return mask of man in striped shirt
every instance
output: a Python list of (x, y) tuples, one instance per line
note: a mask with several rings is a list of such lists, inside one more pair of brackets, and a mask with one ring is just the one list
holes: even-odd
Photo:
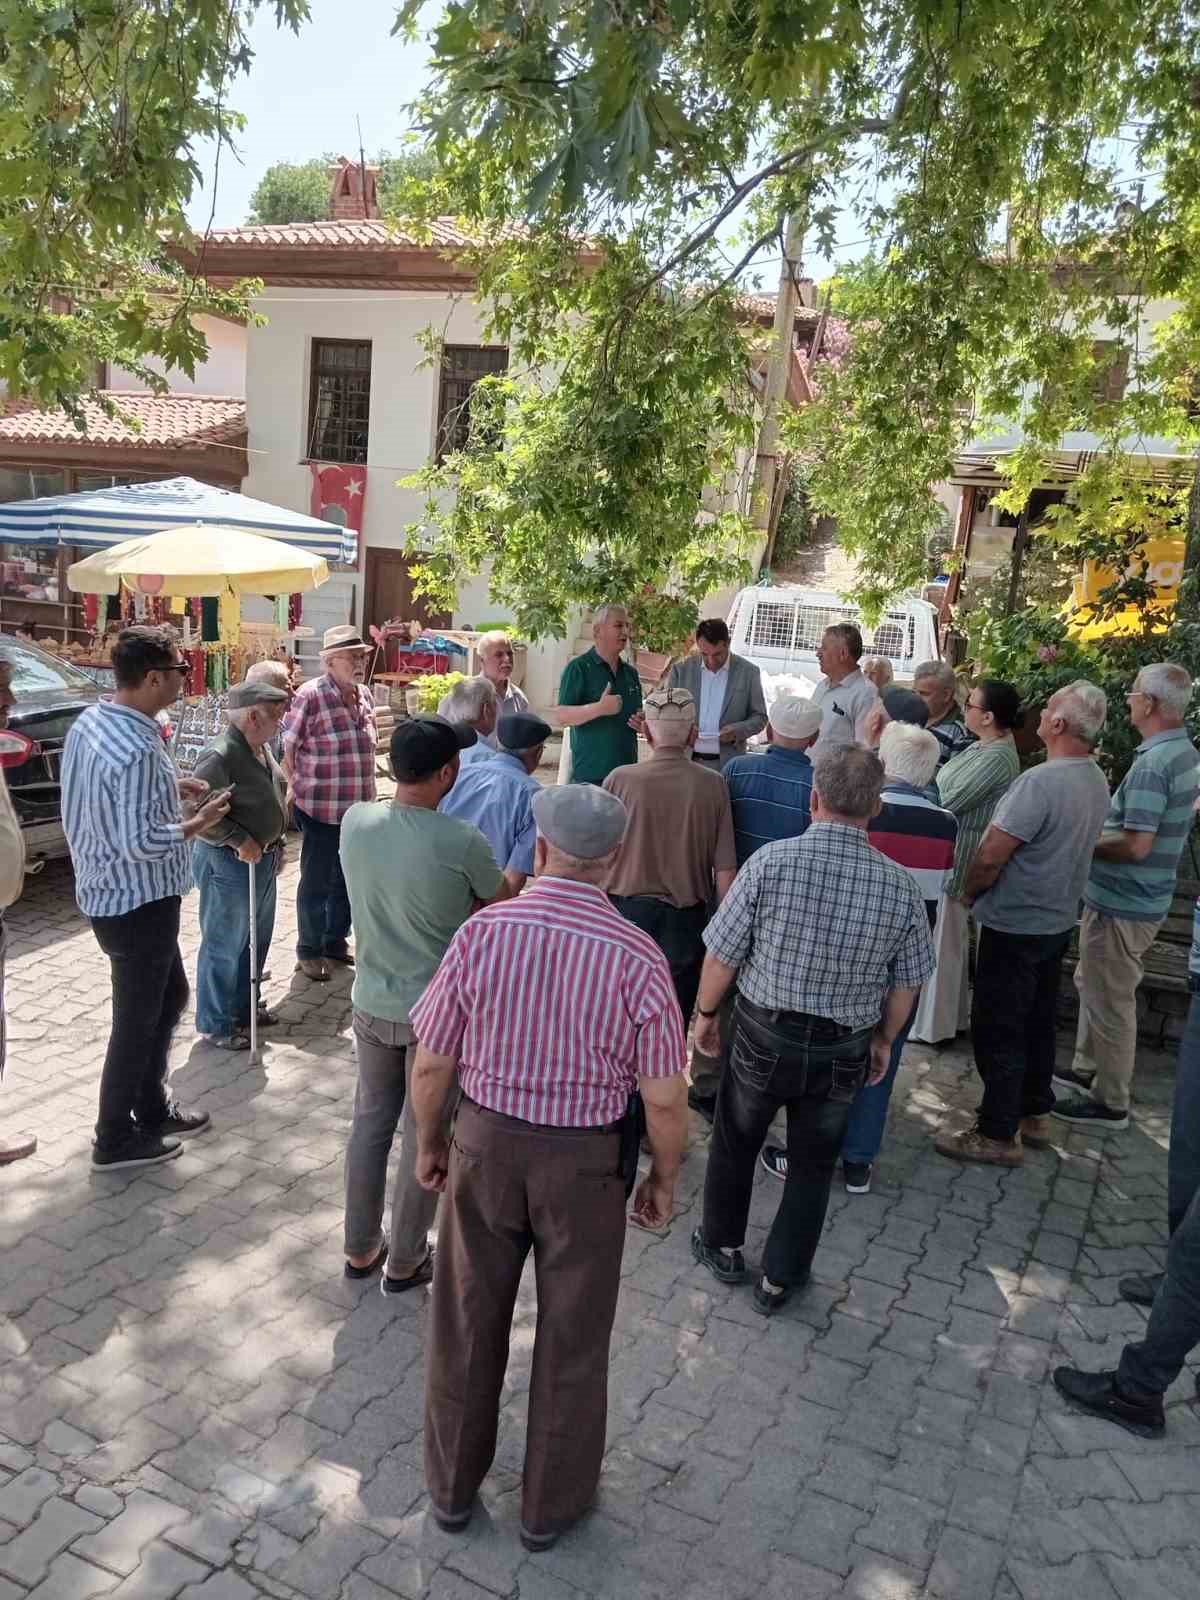
[(1055, 1107), (1057, 1120), (1101, 1130), (1127, 1128), (1137, 1038), (1136, 991), (1143, 973), (1143, 960), (1171, 906), (1179, 860), (1192, 825), (1200, 758), (1183, 725), (1193, 688), (1184, 668), (1169, 662), (1142, 667), (1127, 698), (1131, 721), (1143, 738), (1131, 767), (1113, 795), (1101, 838), (1094, 849), (1080, 928), (1080, 956), (1075, 975), (1080, 1004), (1073, 1068), (1055, 1074), (1055, 1086), (1080, 1091)]
[[(418, 1134), (417, 1179), (444, 1196), (428, 1349), (425, 1437), (426, 1474), (435, 1518), (447, 1532), (466, 1528), (480, 1484), (492, 1462), (514, 1303), (526, 1257), (536, 1255), (538, 1306), (522, 1492), (521, 1537), (528, 1550), (545, 1550), (586, 1511), (596, 1492), (605, 1445), (608, 1355), (625, 1231), (621, 1128), (632, 1092), (641, 1089), (652, 1163), (635, 1196), (635, 1215), (645, 1226), (663, 1226), (672, 1215), (675, 1182), (686, 1141), (685, 1056), (682, 1025), (668, 964), (650, 937), (621, 917), (601, 890), (624, 833), (628, 814), (618, 798), (591, 785), (543, 789), (535, 801), (537, 882), (517, 899), (485, 908), (461, 927), (410, 1019), (419, 1045), (411, 1086)], [(463, 1093), (451, 1143), (447, 1144), (441, 1115), (457, 1067)]]
[[(61, 775), (63, 822), (75, 870), (77, 899), (112, 967), (113, 1027), (101, 1079), (93, 1166), (105, 1170), (155, 1164), (180, 1155), (179, 1137), (202, 1131), (210, 1121), (208, 1113), (187, 1113), (170, 1098), (167, 1088), (169, 1043), (190, 994), (178, 945), (181, 897), (192, 886), (188, 839), (214, 825), (228, 812), (228, 791), (209, 796), (207, 782), (177, 777), (154, 716), (174, 702), (187, 666), (167, 629), (135, 626), (121, 631), (112, 651), (115, 695), (88, 708), (75, 722), (65, 741)], [(181, 795), (199, 807), (184, 821)]]

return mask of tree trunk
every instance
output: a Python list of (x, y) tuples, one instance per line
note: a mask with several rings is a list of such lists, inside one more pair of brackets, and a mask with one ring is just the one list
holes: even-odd
[(1186, 526), (1186, 540), (1182, 576), (1177, 599), (1175, 618), (1181, 622), (1200, 623), (1200, 457), (1198, 455), (1189, 496)]
[(756, 456), (752, 506), (753, 525), (765, 538), (762, 566), (768, 566), (773, 548), (772, 524), (779, 436), (779, 411), (785, 398), (793, 358), (795, 319), (798, 300), (798, 281), (805, 234), (805, 214), (797, 209), (788, 219), (775, 313), (771, 352), (764, 386), (763, 413)]

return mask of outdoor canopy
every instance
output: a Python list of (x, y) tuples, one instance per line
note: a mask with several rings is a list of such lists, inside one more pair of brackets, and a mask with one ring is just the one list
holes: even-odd
[(188, 525), (114, 545), (68, 567), (67, 585), (77, 593), (115, 595), (122, 587), (146, 595), (219, 596), (229, 593), (262, 595), (288, 594), (312, 589), (325, 582), (329, 575), (326, 559), (278, 539), (267, 538), (229, 525)]
[(328, 563), (357, 561), (357, 536), (353, 530), (185, 477), (0, 504), (0, 541), (56, 545), (60, 544), (102, 549), (128, 540), (134, 535), (147, 535), (186, 525), (209, 524), (285, 540), (309, 554), (321, 557)]

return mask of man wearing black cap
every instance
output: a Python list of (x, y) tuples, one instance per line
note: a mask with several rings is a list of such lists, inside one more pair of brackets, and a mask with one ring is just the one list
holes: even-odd
[[(286, 824), (286, 778), (270, 750), (288, 706), (288, 692), (261, 678), (236, 685), (229, 691), (229, 726), (198, 759), (194, 776), (207, 782), (212, 793), (229, 790), (229, 812), (199, 835), (193, 849), (193, 874), (199, 890), (200, 947), (196, 989), (196, 1029), (224, 1050), (248, 1050), (252, 994), (250, 960), (249, 863), (255, 863), (257, 976), (261, 977), (273, 934), (276, 906), (276, 875), (282, 863)], [(270, 1026), (276, 1019), (260, 1005), (259, 1026)]]
[[(415, 1182), (416, 1135), (407, 1090), (414, 1041), (408, 1013), (434, 973), (453, 934), (478, 905), (504, 898), (508, 891), (486, 840), (474, 826), (439, 813), (438, 805), (458, 778), (460, 750), (474, 744), (474, 730), (430, 715), (400, 721), (389, 745), (396, 790), (392, 802), (362, 802), (350, 808), (341, 825), (341, 859), (359, 942), (352, 1000), (358, 1079), (346, 1165), (345, 1272), (349, 1278), (364, 1279), (390, 1261), (381, 1283), (385, 1293), (397, 1293), (429, 1281), (433, 1271), (427, 1233), (436, 1209), (436, 1197)], [(402, 1145), (393, 1195), (390, 1246), (382, 1232), (388, 1156), (403, 1111)]]
[(534, 775), (551, 732), (549, 725), (528, 712), (502, 716), (495, 727), (499, 751), (493, 758), (466, 766), (453, 788), (442, 801), (439, 810), (476, 826), (487, 840), (513, 894), (518, 893), (533, 870), (536, 832), (531, 803), (541, 787)]

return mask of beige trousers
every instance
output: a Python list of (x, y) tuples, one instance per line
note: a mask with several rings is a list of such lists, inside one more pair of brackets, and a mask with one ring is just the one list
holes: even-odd
[(1092, 1091), (1094, 1098), (1111, 1110), (1125, 1111), (1129, 1108), (1137, 1039), (1136, 991), (1143, 974), (1143, 957), (1160, 929), (1161, 923), (1111, 917), (1085, 906), (1080, 925), (1080, 957), (1074, 976), (1080, 1004), (1073, 1067), (1078, 1073), (1093, 1074)]
[(939, 902), (934, 938), (936, 970), (921, 992), (914, 1024), (909, 1037), (912, 1041), (935, 1044), (952, 1039), (969, 1026), (970, 1010), (968, 977), (969, 911), (964, 902), (943, 895)]

